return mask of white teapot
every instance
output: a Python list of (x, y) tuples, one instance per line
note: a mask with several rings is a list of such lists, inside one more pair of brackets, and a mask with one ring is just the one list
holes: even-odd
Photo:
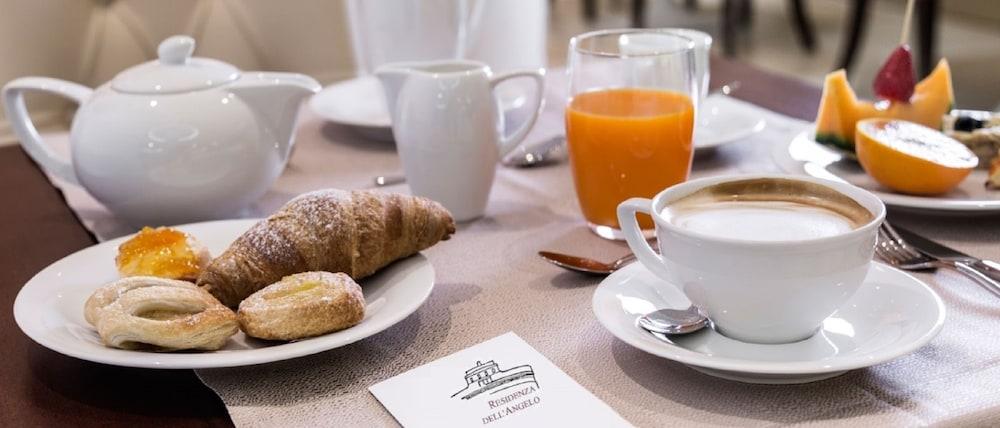
[[(320, 89), (318, 82), (308, 76), (290, 73), (242, 72), (230, 64), (207, 58), (191, 57), (195, 47), (193, 38), (175, 35), (162, 42), (158, 49), (159, 59), (129, 68), (95, 90), (68, 81), (39, 77), (18, 78), (4, 86), (2, 96), (7, 115), (24, 149), (45, 171), (65, 181), (82, 185), (87, 191), (119, 217), (134, 225), (167, 225), (234, 216), (260, 197), (283, 171), (290, 152), (300, 100)], [(23, 94), (28, 89), (64, 96), (80, 104), (70, 131), (71, 162), (56, 156), (40, 137), (27, 114)]]

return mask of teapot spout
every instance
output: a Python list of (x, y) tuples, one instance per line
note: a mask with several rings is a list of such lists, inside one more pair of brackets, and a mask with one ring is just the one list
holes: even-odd
[(321, 88), (318, 82), (309, 76), (295, 73), (260, 72), (246, 73), (229, 87), (230, 91), (245, 102), (254, 112), (259, 122), (270, 132), (278, 147), (282, 160), (287, 160), (293, 141), (295, 126), (300, 104), (304, 98), (318, 92)]

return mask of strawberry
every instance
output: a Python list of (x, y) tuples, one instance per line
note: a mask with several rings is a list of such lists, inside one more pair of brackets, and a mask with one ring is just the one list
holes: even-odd
[(912, 56), (908, 45), (902, 44), (892, 52), (875, 77), (873, 87), (875, 95), (880, 98), (900, 102), (909, 102), (910, 98), (914, 92), (915, 84), (915, 77)]

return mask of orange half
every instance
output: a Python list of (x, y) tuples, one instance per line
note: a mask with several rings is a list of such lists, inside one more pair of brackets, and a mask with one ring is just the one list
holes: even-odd
[(902, 120), (877, 118), (858, 121), (855, 136), (857, 157), (865, 171), (881, 184), (897, 192), (918, 195), (936, 195), (946, 193), (961, 183), (978, 164), (978, 158), (964, 145), (938, 131), (922, 125)]

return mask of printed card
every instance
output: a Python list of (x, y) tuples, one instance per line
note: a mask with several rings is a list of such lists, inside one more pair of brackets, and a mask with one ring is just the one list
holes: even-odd
[(391, 378), (370, 387), (372, 393), (404, 427), (535, 426), (579, 426), (625, 427), (632, 426), (606, 404), (585, 389), (512, 331)]

